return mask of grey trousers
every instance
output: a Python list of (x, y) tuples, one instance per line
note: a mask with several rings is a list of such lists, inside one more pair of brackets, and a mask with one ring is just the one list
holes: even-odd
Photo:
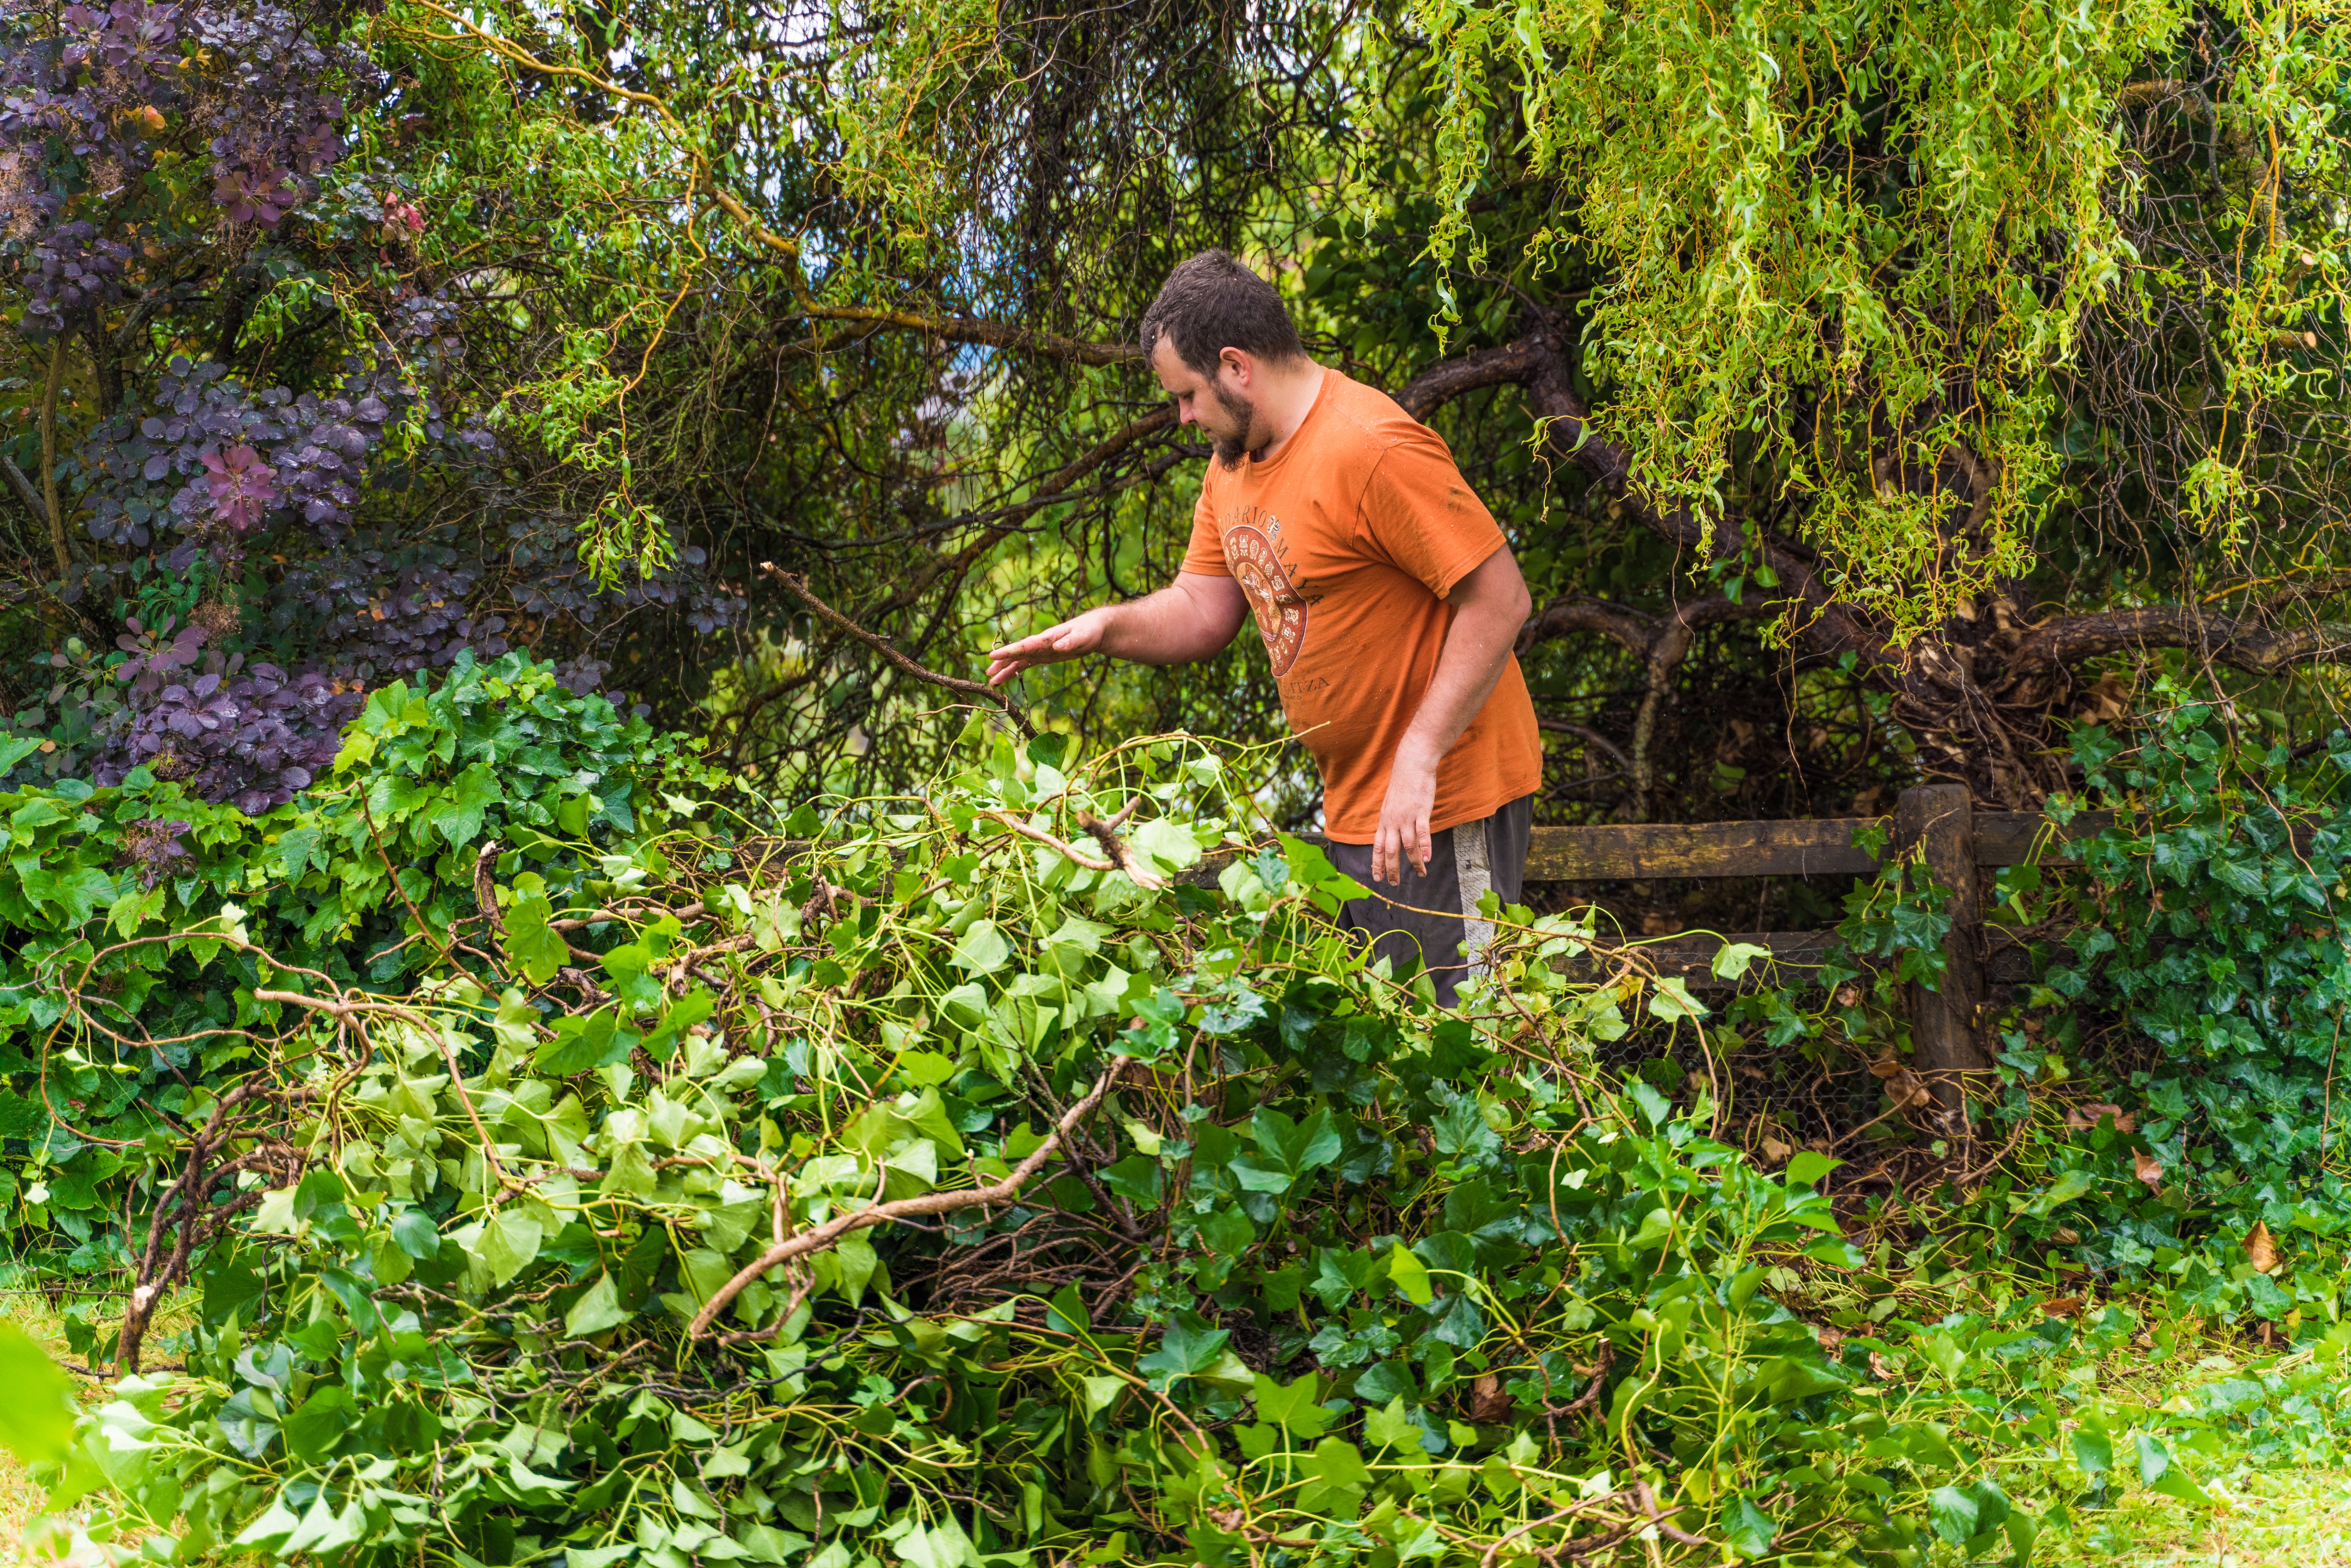
[(1432, 835), (1432, 852), (1426, 873), (1416, 873), (1406, 861), (1400, 884), (1373, 884), (1373, 845), (1328, 842), (1325, 851), (1335, 868), (1373, 890), (1369, 896), (1346, 902), (1342, 911), (1342, 925), (1370, 936), (1374, 957), (1388, 957), (1398, 976), (1423, 966), (1429, 971), (1440, 1006), (1453, 1008), (1458, 981), (1482, 970), (1483, 956), (1493, 937), (1492, 923), (1478, 913), (1479, 901), (1490, 890), (1505, 905), (1520, 901), (1530, 838), (1532, 796), (1508, 803), (1486, 819), (1458, 824)]

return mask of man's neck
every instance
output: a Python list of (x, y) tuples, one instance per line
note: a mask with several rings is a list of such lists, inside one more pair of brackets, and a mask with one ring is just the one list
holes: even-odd
[(1294, 363), (1282, 366), (1274, 375), (1265, 378), (1268, 383), (1257, 401), (1257, 416), (1270, 432), (1270, 439), (1250, 454), (1252, 461), (1265, 462), (1277, 455), (1310, 415), (1323, 384), (1324, 369), (1303, 354)]

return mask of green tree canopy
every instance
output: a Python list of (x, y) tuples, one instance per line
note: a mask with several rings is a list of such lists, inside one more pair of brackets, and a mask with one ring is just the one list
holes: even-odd
[[(2052, 723), (2126, 711), (2141, 668), (2202, 666), (2245, 713), (2298, 734), (2330, 707), (2341, 494), (2344, 19), (2327, 7), (1196, 5), (1012, 11), (949, 0), (863, 16), (780, 6), (455, 7), (423, 0), (369, 13), (187, 4), (16, 22), (16, 73), (117, 128), (105, 144), (18, 112), (12, 301), (21, 367), (6, 402), (19, 508), (17, 726), (57, 742), (26, 768), (117, 768), (161, 746), (188, 775), (264, 794), (287, 779), (172, 739), (174, 671), (265, 660), (325, 695), (284, 717), (290, 758), (358, 689), (455, 655), (522, 645), (715, 737), (724, 758), (778, 789), (910, 779), (934, 761), (910, 716), (942, 700), (761, 573), (771, 561), (906, 656), (956, 675), (1000, 635), (1165, 581), (1181, 550), (1200, 462), (1131, 348), (1134, 324), (1174, 261), (1219, 243), (1273, 275), (1322, 360), (1385, 388), (1442, 431), (1510, 533), (1540, 596), (1525, 653), (1556, 752), (1549, 815), (1783, 815), (1852, 803), (1923, 768), (2019, 803), (2060, 782)], [(1270, 741), (1282, 728), (1248, 638), (1211, 664), (1163, 672), (1062, 668), (1016, 694), (1048, 724), (1102, 734), (1180, 727)], [(74, 67), (137, 27), (166, 93)], [(1314, 790), (1295, 752), (1265, 751), (1261, 783), (1308, 820)], [(299, 39), (267, 102), (249, 91), (261, 36)], [(329, 479), (302, 455), (354, 434)]]

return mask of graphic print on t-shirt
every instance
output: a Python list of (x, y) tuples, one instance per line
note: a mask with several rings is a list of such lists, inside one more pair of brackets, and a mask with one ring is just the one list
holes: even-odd
[(1307, 606), (1264, 531), (1242, 523), (1225, 528), (1222, 538), (1230, 573), (1245, 591), (1277, 679), (1288, 674), (1303, 645), (1308, 620)]

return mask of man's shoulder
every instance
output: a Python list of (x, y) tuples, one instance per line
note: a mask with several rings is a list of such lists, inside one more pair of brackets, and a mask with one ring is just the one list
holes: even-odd
[(1331, 433), (1334, 438), (1357, 444), (1369, 455), (1380, 455), (1402, 443), (1425, 438), (1430, 432), (1384, 391), (1352, 378), (1334, 369), (1329, 371), (1328, 411), (1331, 415)]

